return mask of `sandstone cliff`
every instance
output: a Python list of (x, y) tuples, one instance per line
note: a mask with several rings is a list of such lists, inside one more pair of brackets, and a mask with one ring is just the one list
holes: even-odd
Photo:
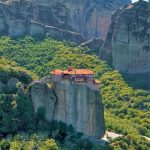
[(100, 53), (100, 57), (103, 59), (107, 60), (114, 68), (123, 72), (130, 73), (143, 73), (150, 72), (150, 3), (145, 1), (140, 1), (133, 4), (131, 4), (124, 8), (116, 11), (113, 15), (112, 18), (112, 22), (110, 26), (108, 34), (103, 47)]
[(93, 90), (81, 83), (77, 83), (69, 81), (61, 81), (59, 82), (54, 82), (52, 87), (48, 87), (47, 83), (37, 82), (33, 83), (31, 90), (31, 97), (32, 99), (35, 112), (36, 112), (39, 107), (44, 107), (46, 110), (46, 119), (49, 121), (54, 120), (61, 121), (69, 125), (71, 124), (74, 128), (75, 130), (83, 133), (88, 136), (98, 137), (98, 138), (103, 136), (104, 134), (104, 116), (103, 112), (102, 101), (99, 91)]
[[(70, 0), (16, 0), (1, 0), (0, 7), (0, 34), (8, 33), (13, 36), (18, 36), (26, 34), (39, 36), (39, 34), (43, 35), (47, 32), (55, 36), (60, 35), (60, 38), (69, 40), (70, 35), (72, 39), (79, 39), (79, 41), (84, 42), (82, 36), (88, 39), (90, 39), (94, 37), (103, 38), (105, 37), (109, 25), (112, 12), (118, 8), (125, 5), (132, 0), (100, 0), (97, 1), (89, 0), (78, 1)], [(75, 34), (75, 35), (71, 32), (65, 32), (65, 30), (70, 31), (76, 32), (82, 35)], [(54, 26), (48, 28), (45, 26)], [(56, 26), (58, 28), (52, 28)]]

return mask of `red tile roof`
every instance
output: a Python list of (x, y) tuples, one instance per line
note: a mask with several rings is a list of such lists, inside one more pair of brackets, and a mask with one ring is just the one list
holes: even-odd
[(93, 73), (93, 71), (85, 69), (73, 69), (72, 71), (68, 71), (68, 70), (63, 71), (64, 74), (69, 74), (74, 75), (72, 74), (77, 74), (80, 75), (78, 74), (87, 75), (92, 75)]
[(49, 73), (53, 74), (58, 75), (62, 74), (62, 70), (58, 69), (52, 71)]
[(58, 70), (54, 70), (50, 73), (53, 74), (57, 75), (64, 74), (77, 75), (92, 75), (95, 73), (93, 71), (85, 69), (73, 69), (72, 71), (64, 70), (65, 71), (60, 70), (56, 69)]

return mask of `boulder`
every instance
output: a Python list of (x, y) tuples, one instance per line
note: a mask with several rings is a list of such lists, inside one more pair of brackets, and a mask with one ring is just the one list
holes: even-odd
[(7, 86), (10, 91), (15, 91), (17, 87), (16, 88), (17, 84), (18, 82), (19, 84), (19, 80), (17, 78), (11, 77), (7, 82)]

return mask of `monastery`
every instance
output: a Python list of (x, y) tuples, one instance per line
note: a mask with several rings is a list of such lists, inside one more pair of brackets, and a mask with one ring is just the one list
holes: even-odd
[(84, 83), (88, 85), (89, 86), (93, 86), (95, 88), (100, 89), (98, 88), (100, 83), (99, 80), (95, 80), (94, 77), (94, 72), (90, 70), (86, 69), (75, 69), (71, 66), (68, 66), (67, 70), (63, 70), (57, 69), (50, 72), (52, 81), (56, 82), (59, 81), (64, 80), (68, 80), (76, 82)]

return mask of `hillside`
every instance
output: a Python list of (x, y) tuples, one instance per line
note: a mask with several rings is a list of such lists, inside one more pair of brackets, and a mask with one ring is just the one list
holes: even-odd
[(0, 55), (9, 59), (16, 61), (18, 65), (23, 66), (29, 70), (40, 76), (48, 75), (50, 70), (57, 69), (65, 69), (68, 64), (76, 68), (87, 68), (92, 70), (96, 73), (95, 77), (101, 81), (100, 90), (102, 94), (103, 101), (105, 110), (105, 116), (106, 130), (114, 131), (120, 133), (125, 136), (112, 141), (112, 145), (116, 149), (120, 147), (122, 149), (148, 149), (149, 145), (148, 141), (144, 138), (142, 136), (150, 137), (149, 127), (150, 121), (148, 117), (150, 114), (148, 113), (150, 109), (149, 102), (150, 98), (150, 94), (148, 91), (139, 89), (134, 90), (133, 88), (128, 86), (125, 82), (121, 74), (117, 71), (113, 70), (104, 62), (100, 60), (94, 55), (88, 55), (88, 50), (83, 48), (78, 48), (73, 45), (62, 42), (60, 42), (50, 39), (46, 39), (42, 41), (35, 41), (33, 38), (27, 37), (24, 39), (17, 40), (13, 40), (8, 37), (4, 37), (0, 39)]
[[(22, 131), (26, 132), (33, 129), (34, 130), (35, 123), (33, 119), (33, 114), (34, 114), (31, 101), (27, 96), (26, 91), (27, 93), (27, 89), (25, 87), (29, 85), (36, 77), (31, 73), (24, 68), (22, 67), (18, 67), (15, 63), (11, 61), (11, 62), (5, 59), (0, 59), (0, 139), (5, 138), (9, 135), (10, 135), (10, 139), (14, 139), (16, 138), (17, 139), (10, 143), (4, 140), (0, 140), (0, 145), (1, 149), (8, 149), (9, 146), (12, 149), (17, 149), (21, 144), (21, 140), (20, 143), (16, 134)], [(35, 145), (30, 141), (27, 143), (24, 142), (24, 148), (30, 146)], [(46, 142), (44, 143), (49, 142), (49, 145), (55, 144), (54, 141), (44, 141)]]
[[(74, 131), (72, 127), (60, 122), (53, 121), (49, 123), (45, 121), (44, 113), (42, 108), (39, 108), (36, 113), (33, 110), (33, 105), (30, 96), (30, 85), (33, 80), (38, 78), (34, 74), (22, 67), (18, 67), (18, 65), (11, 61), (11, 62), (3, 58), (2, 60), (0, 57), (0, 63), (1, 61), (0, 68), (0, 150), (16, 150), (20, 149), (27, 150), (35, 149), (37, 148), (43, 150), (58, 150), (64, 148), (70, 149), (70, 145), (74, 145), (74, 149), (87, 148), (104, 149), (101, 147), (94, 145), (89, 141), (85, 140), (81, 138), (82, 134)], [(62, 131), (66, 135), (61, 135)]]

